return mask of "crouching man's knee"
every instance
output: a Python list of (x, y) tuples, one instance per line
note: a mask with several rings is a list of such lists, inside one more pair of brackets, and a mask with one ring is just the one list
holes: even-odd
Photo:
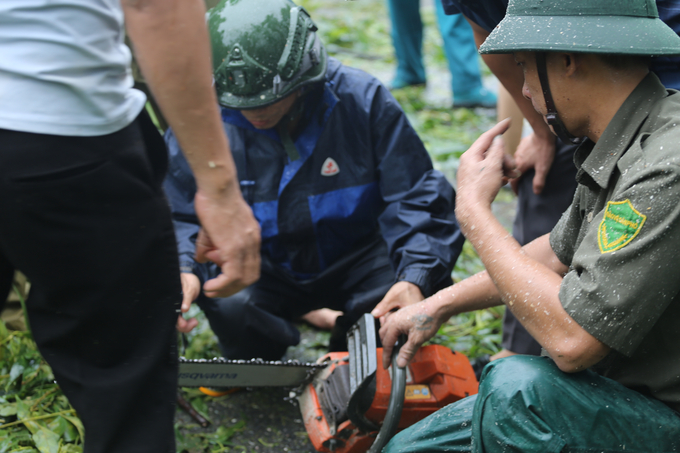
[(544, 412), (558, 411), (560, 392), (555, 389), (556, 378), (564, 375), (548, 357), (514, 356), (494, 361), (486, 366), (480, 384), (479, 393), (474, 411), (473, 438), (477, 448), (473, 451), (494, 452), (498, 451), (547, 452), (560, 452), (565, 445), (565, 441), (549, 426)]
[(675, 412), (660, 402), (588, 370), (576, 373), (564, 373), (548, 357), (515, 356), (492, 362), (485, 368), (474, 410), (472, 433), (474, 452), (494, 453), (505, 452), (542, 453), (561, 452), (566, 446), (572, 451), (676, 451), (680, 446), (680, 419)]

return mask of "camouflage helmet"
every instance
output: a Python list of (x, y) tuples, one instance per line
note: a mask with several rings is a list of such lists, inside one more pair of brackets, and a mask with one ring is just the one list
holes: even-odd
[(208, 24), (212, 47), (215, 85), (219, 103), (226, 107), (237, 109), (249, 109), (263, 107), (279, 101), (301, 87), (324, 79), (327, 66), (327, 56), (323, 44), (315, 32), (317, 28), (304, 8), (297, 6), (289, 0), (223, 0), (208, 13)]
[(481, 54), (508, 53), (521, 51), (538, 52), (573, 52), (638, 55), (643, 56), (674, 55), (680, 54), (680, 37), (659, 19), (655, 0), (510, 0), (505, 17), (489, 36), (480, 48)]

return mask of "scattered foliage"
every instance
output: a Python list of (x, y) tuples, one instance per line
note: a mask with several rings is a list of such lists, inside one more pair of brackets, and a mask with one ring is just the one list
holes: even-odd
[(83, 427), (75, 412), (55, 382), (51, 370), (39, 354), (29, 332), (15, 331), (8, 331), (4, 323), (0, 321), (0, 453), (20, 451), (30, 453), (82, 453)]

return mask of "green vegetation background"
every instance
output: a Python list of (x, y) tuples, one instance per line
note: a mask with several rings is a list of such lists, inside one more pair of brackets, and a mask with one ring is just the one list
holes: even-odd
[[(77, 415), (59, 389), (48, 366), (37, 351), (28, 332), (9, 331), (0, 322), (0, 452), (82, 453), (83, 427)], [(433, 88), (406, 88), (393, 93), (406, 112), (411, 122), (421, 136), (437, 167), (453, 179), (459, 156), (479, 134), (490, 127), (495, 120), (493, 112), (476, 112), (469, 109), (450, 109), (450, 93), (446, 93), (449, 77), (432, 7), (423, 8), (425, 63), (431, 80), (444, 80), (439, 87), (441, 93), (433, 92)], [(376, 75), (384, 81), (388, 81), (396, 65), (389, 35), (389, 23), (384, 0), (367, 0), (348, 2), (341, 0), (301, 0), (301, 4), (311, 13), (330, 54), (338, 58), (345, 64), (363, 69)], [(471, 358), (484, 354), (492, 354), (499, 351), (502, 307), (458, 316), (443, 325), (433, 341), (466, 354)], [(219, 425), (210, 436), (189, 433), (177, 427), (178, 452), (189, 447), (193, 451), (243, 451), (245, 447), (239, 448), (230, 443), (231, 437), (245, 426), (242, 420), (228, 427)], [(211, 358), (220, 354), (213, 335), (204, 319), (200, 328), (190, 335), (185, 355), (190, 358)], [(458, 281), (484, 268), (472, 248), (467, 242), (453, 273), (454, 280)], [(322, 356), (325, 336), (321, 336), (300, 346), (313, 356)], [(207, 414), (207, 398), (190, 389), (186, 395), (199, 411)], [(513, 196), (503, 191), (500, 196), (505, 203)]]

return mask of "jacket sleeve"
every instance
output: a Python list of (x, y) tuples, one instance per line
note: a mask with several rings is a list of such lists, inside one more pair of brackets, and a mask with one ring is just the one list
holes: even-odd
[(171, 208), (178, 250), (180, 268), (181, 272), (191, 272), (198, 276), (202, 283), (216, 276), (219, 271), (216, 265), (209, 263), (202, 264), (195, 261), (195, 244), (200, 228), (200, 224), (194, 209), (194, 199), (196, 192), (196, 183), (188, 163), (182, 153), (178, 143), (171, 129), (165, 133), (165, 139), (169, 155), (169, 167), (164, 183), (164, 188)]
[(408, 281), (419, 286), (424, 296), (428, 297), (437, 291), (452, 284), (451, 271), (462, 249), (464, 238), (455, 219), (455, 191), (442, 173), (433, 169), (430, 157), (400, 106), (384, 86), (377, 82), (367, 93), (371, 98), (371, 117), (373, 149), (377, 160), (381, 194), (387, 205), (379, 220), (383, 237), (387, 244), (390, 256), (398, 281)]

